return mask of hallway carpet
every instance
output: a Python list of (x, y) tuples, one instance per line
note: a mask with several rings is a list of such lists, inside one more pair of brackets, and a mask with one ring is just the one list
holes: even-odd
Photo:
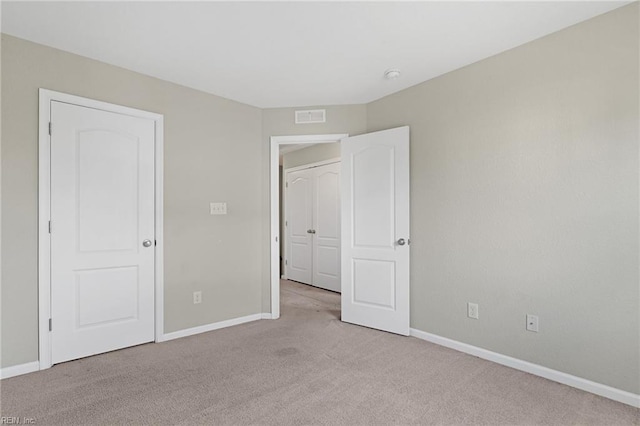
[(148, 344), (57, 365), (50, 369), (0, 381), (0, 415), (33, 418), (37, 425), (134, 424), (138, 425), (199, 424), (334, 424), (357, 425), (418, 424), (488, 424), (493, 425), (546, 424), (569, 425), (578, 424), (611, 425), (640, 424), (640, 410), (487, 361), (413, 338), (402, 337), (340, 322), (340, 295), (297, 283), (282, 282), (282, 317), (278, 320), (263, 320), (158, 344)]

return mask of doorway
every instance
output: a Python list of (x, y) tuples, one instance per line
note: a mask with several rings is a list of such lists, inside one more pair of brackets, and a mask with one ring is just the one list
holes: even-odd
[(341, 213), (340, 217), (341, 229), (340, 247), (341, 257), (341, 321), (404, 335), (409, 335), (410, 284), (409, 263), (410, 258), (409, 161), (410, 128), (405, 126), (351, 137), (343, 135), (288, 136), (271, 138), (270, 157), (271, 241), (270, 245), (271, 275), (270, 285), (271, 317), (276, 320), (280, 315), (280, 178), (279, 157), (280, 145), (340, 141), (341, 153), (340, 182)]
[(284, 267), (284, 259), (281, 263), (281, 258), (285, 251), (281, 244), (283, 240), (281, 234), (281, 212), (284, 206), (281, 205), (281, 181), (282, 169), (280, 147), (289, 147), (288, 152), (292, 152), (291, 147), (302, 149), (313, 145), (326, 144), (335, 144), (349, 134), (328, 134), (323, 135), (279, 136), (271, 137), (270, 158), (270, 197), (271, 231), (270, 258), (271, 272), (271, 318), (276, 319), (280, 317), (280, 281)]
[(39, 352), (40, 370), (54, 364), (156, 340), (162, 335), (162, 135), (163, 119), (161, 115), (40, 89), (39, 188)]

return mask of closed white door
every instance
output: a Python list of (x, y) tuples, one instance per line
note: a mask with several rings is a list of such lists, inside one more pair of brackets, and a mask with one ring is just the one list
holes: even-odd
[(342, 205), (342, 321), (405, 335), (409, 333), (409, 126), (341, 139), (342, 155), (341, 183)]
[(312, 235), (313, 243), (313, 285), (336, 292), (341, 292), (340, 279), (340, 172), (340, 162), (310, 169), (314, 172), (314, 200), (313, 231)]
[(52, 364), (148, 342), (154, 339), (154, 121), (58, 102), (51, 102), (51, 270)]
[(291, 280), (313, 285), (318, 287), (337, 292), (341, 292), (340, 279), (340, 163), (324, 165), (287, 173), (285, 226), (287, 234), (286, 269), (286, 277)]
[(314, 177), (312, 172), (308, 169), (287, 173), (286, 194), (287, 212), (285, 216), (288, 248), (285, 261), (286, 275), (288, 279), (308, 284), (313, 284), (313, 241), (312, 237), (313, 227), (313, 195)]

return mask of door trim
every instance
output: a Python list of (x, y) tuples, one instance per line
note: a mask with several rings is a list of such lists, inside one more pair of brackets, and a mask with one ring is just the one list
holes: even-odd
[(51, 114), (51, 102), (55, 101), (141, 118), (150, 119), (155, 122), (155, 236), (156, 240), (155, 253), (155, 284), (154, 288), (155, 298), (155, 342), (161, 342), (164, 330), (164, 293), (163, 254), (164, 250), (163, 223), (163, 115), (58, 92), (40, 88), (39, 93), (38, 174), (38, 308), (39, 370), (52, 367), (51, 352), (51, 335), (49, 331), (49, 320), (51, 312), (51, 253), (49, 227), (51, 192), (50, 172), (51, 168), (50, 159), (51, 149), (50, 144), (49, 125)]
[(335, 143), (350, 135), (344, 134), (307, 135), (293, 136), (271, 136), (270, 141), (270, 240), (270, 289), (271, 315), (272, 319), (277, 319), (280, 315), (280, 276), (279, 272), (280, 266), (280, 245), (279, 241), (280, 229), (279, 186), (279, 151), (280, 145), (302, 144)]
[(285, 169), (283, 171), (284, 174), (312, 168), (314, 168), (330, 164), (341, 162), (341, 157), (337, 157), (331, 159), (320, 161), (299, 166), (297, 166)]
[[(326, 165), (338, 163), (341, 161), (340, 157), (330, 159), (299, 166), (288, 168), (283, 170), (283, 176), (284, 182), (288, 182), (288, 174), (292, 172), (314, 168), (319, 167)], [(286, 229), (283, 235), (283, 242), (284, 252), (283, 254), (285, 259), (288, 259), (288, 239)], [(287, 201), (286, 191), (283, 191), (282, 194), (283, 198), (282, 202), (283, 212), (279, 212), (286, 215), (287, 209)], [(285, 266), (283, 277), (283, 279), (288, 279)]]

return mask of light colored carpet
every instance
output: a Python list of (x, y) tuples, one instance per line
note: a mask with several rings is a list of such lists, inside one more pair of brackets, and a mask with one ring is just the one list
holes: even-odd
[(607, 425), (640, 424), (640, 410), (534, 376), (416, 339), (403, 337), (339, 322), (339, 295), (296, 283), (282, 282), (282, 317), (278, 320), (264, 320), (163, 343), (144, 345), (62, 364), (47, 370), (1, 381), (1, 415), (35, 418), (38, 424), (279, 424), (509, 424), (590, 424)]

